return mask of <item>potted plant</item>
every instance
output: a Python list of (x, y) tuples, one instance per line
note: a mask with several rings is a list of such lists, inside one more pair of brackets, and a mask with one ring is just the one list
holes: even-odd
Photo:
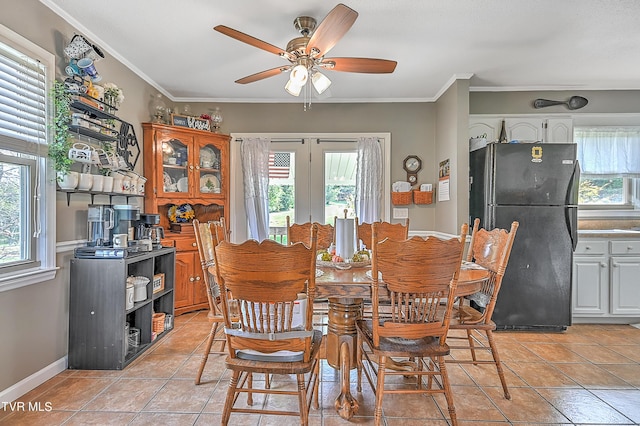
[[(77, 185), (77, 173), (70, 170), (73, 162), (69, 157), (69, 151), (72, 147), (73, 143), (69, 129), (71, 114), (70, 106), (71, 102), (70, 95), (66, 90), (64, 84), (57, 80), (55, 80), (51, 90), (51, 95), (54, 111), (51, 129), (53, 136), (52, 141), (49, 146), (48, 154), (52, 161), (54, 169), (56, 173), (57, 180), (62, 188), (66, 187), (71, 189)], [(67, 182), (69, 178), (73, 179), (75, 173), (75, 185), (71, 182)]]

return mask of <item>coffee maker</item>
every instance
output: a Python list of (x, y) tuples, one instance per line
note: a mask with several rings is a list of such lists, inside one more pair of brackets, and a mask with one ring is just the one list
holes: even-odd
[[(129, 205), (112, 205), (114, 213), (114, 226), (112, 234), (127, 234), (129, 240), (135, 239), (134, 225), (140, 220), (140, 207)], [(113, 245), (112, 239), (108, 242)]]
[(88, 213), (87, 217), (88, 225), (88, 229), (87, 246), (94, 247), (109, 246), (111, 243), (113, 231), (115, 224), (114, 209), (109, 205), (94, 205), (88, 205)]
[(88, 206), (88, 226), (87, 247), (79, 247), (73, 250), (76, 258), (123, 258), (138, 251), (137, 247), (114, 247), (113, 242), (114, 236), (118, 234), (126, 234), (131, 241), (134, 236), (134, 229), (133, 224), (140, 219), (140, 211), (139, 207), (127, 205), (97, 205), (93, 204)]
[(160, 214), (140, 214), (140, 219), (135, 222), (135, 240), (144, 240), (151, 239), (152, 249), (158, 249), (162, 248), (161, 241), (164, 237), (164, 229), (159, 225), (160, 221)]

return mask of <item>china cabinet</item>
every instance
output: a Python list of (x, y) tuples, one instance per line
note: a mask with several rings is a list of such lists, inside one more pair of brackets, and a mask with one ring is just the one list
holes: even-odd
[[(209, 309), (194, 233), (190, 221), (195, 217), (201, 221), (218, 220), (223, 216), (229, 224), (229, 146), (230, 136), (218, 133), (153, 123), (143, 123), (144, 137), (144, 175), (147, 179), (145, 199), (145, 213), (160, 213), (160, 225), (166, 230), (163, 245), (176, 247), (175, 313), (180, 314), (199, 309)], [(175, 212), (185, 211), (176, 207), (188, 205), (188, 209), (194, 216), (181, 216)]]
[[(68, 360), (70, 369), (119, 370), (124, 368), (167, 334), (172, 326), (167, 320), (159, 333), (153, 321), (155, 314), (173, 315), (175, 264), (175, 248), (165, 248), (118, 259), (89, 259), (77, 258), (71, 259), (70, 274), (69, 317), (69, 349)], [(132, 306), (127, 307), (127, 293), (126, 288), (127, 278), (132, 276), (148, 278), (148, 282), (143, 290), (143, 300), (132, 302)], [(163, 288), (154, 291), (154, 278), (161, 276), (163, 280)], [(130, 345), (129, 333), (134, 329), (137, 333), (137, 345)]]

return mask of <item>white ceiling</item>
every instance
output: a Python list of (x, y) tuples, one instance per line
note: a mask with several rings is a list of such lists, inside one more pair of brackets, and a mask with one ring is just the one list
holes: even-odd
[[(470, 77), (471, 91), (640, 89), (640, 0), (343, 0), (345, 4), (360, 14), (354, 25), (326, 57), (369, 57), (396, 60), (398, 64), (394, 74), (361, 74), (330, 71), (324, 73), (334, 82), (325, 95), (313, 102), (355, 102), (434, 101), (455, 77)], [(88, 2), (84, 0), (41, 0), (108, 55), (121, 61), (173, 101), (250, 102), (301, 102), (284, 91), (288, 73), (245, 85), (233, 83), (238, 78), (289, 63), (284, 59), (216, 32), (212, 27), (222, 24), (284, 49), (290, 39), (300, 36), (293, 26), (294, 18), (304, 15), (315, 17), (319, 23), (337, 3), (317, 0), (116, 0)]]

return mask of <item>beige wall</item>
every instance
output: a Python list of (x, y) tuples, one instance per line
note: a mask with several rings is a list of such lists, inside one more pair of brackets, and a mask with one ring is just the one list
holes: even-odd
[[(621, 90), (615, 91), (567, 91), (509, 92), (471, 92), (469, 98), (469, 114), (569, 114), (573, 116), (584, 116), (594, 114), (640, 114), (640, 91), (625, 91)], [(563, 101), (567, 101), (570, 97), (575, 95), (585, 97), (589, 102), (584, 108), (572, 111), (562, 105), (538, 109), (533, 108), (533, 101), (538, 98)]]
[(436, 102), (436, 168), (440, 162), (448, 159), (450, 163), (450, 200), (437, 203), (434, 228), (440, 231), (453, 234), (459, 233), (461, 225), (468, 221), (468, 130), (469, 80), (457, 80)]
[[(302, 103), (296, 104), (210, 104), (190, 105), (195, 113), (204, 112), (213, 106), (220, 106), (224, 117), (222, 128), (223, 133), (328, 133), (391, 132), (391, 181), (406, 180), (406, 173), (402, 167), (402, 162), (407, 155), (416, 154), (423, 160), (423, 168), (418, 174), (419, 183), (436, 183), (437, 169), (433, 148), (435, 133), (434, 103), (313, 104), (311, 111), (303, 111)], [(411, 230), (433, 230), (434, 206), (425, 207), (413, 205), (408, 206)], [(244, 220), (241, 218), (232, 218), (232, 220)]]

